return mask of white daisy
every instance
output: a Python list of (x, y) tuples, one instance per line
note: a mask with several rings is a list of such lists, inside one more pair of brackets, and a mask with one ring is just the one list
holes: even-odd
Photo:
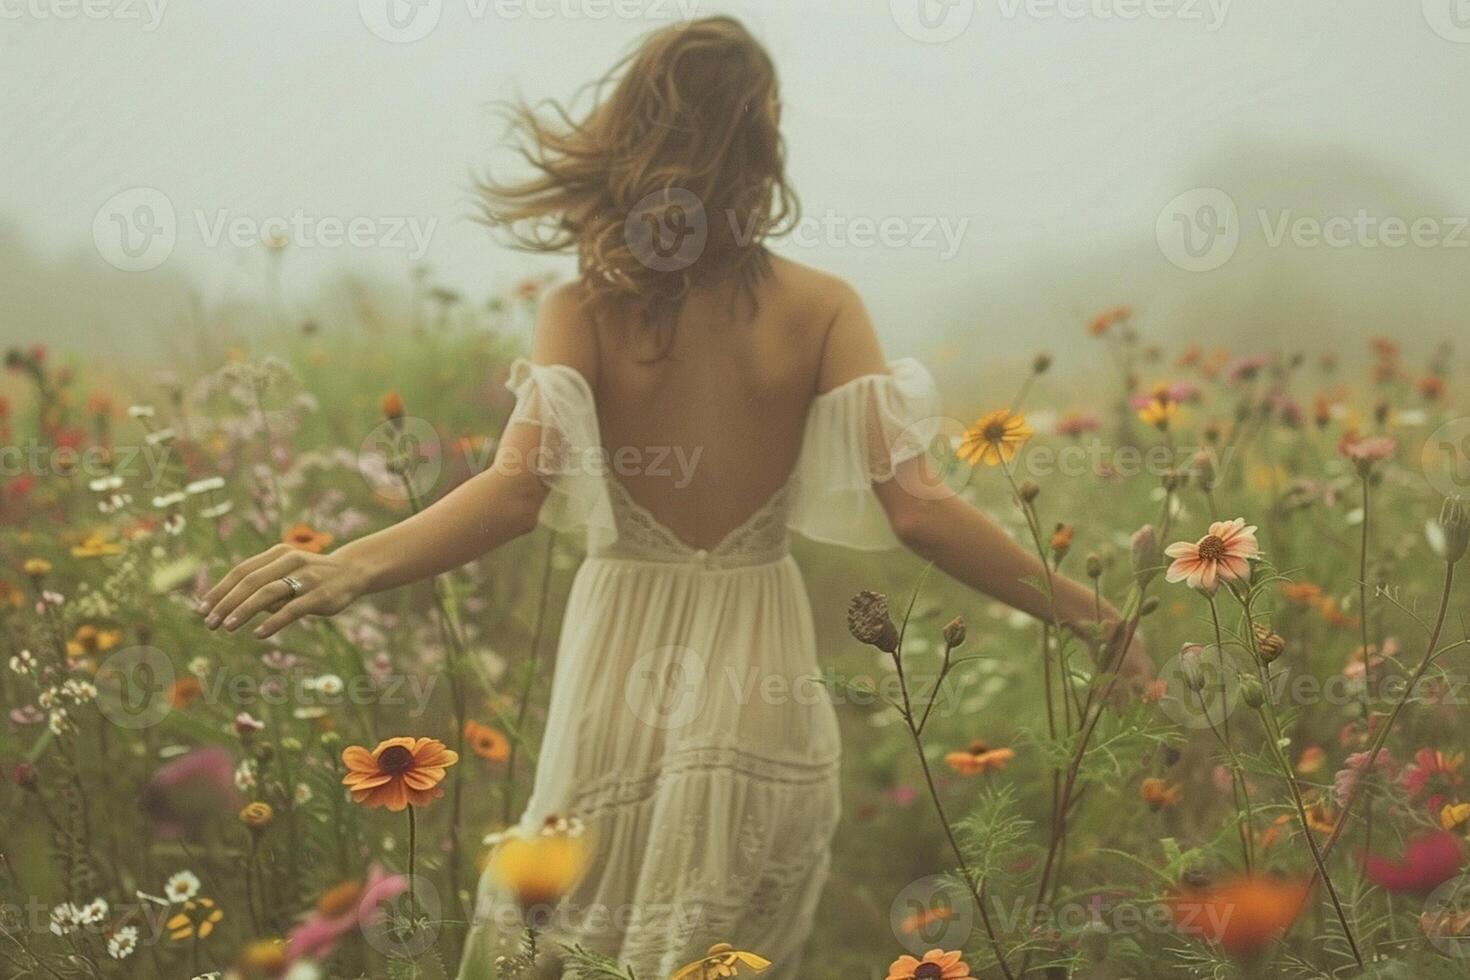
[(116, 931), (108, 940), (107, 947), (109, 955), (114, 959), (119, 960), (126, 959), (136, 950), (139, 936), (137, 928), (132, 926), (124, 926)]
[(185, 870), (176, 873), (167, 880), (165, 887), (165, 896), (173, 903), (182, 903), (195, 897), (199, 892), (201, 885), (199, 878), (191, 871)]

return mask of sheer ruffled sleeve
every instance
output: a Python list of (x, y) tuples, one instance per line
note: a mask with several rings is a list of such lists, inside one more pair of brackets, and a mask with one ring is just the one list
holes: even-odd
[(539, 365), (522, 358), (512, 364), (506, 387), (516, 395), (516, 405), (506, 426), (532, 425), (541, 428), (540, 444), (528, 466), (542, 478), (550, 491), (539, 515), (541, 523), (561, 533), (587, 528), (591, 545), (609, 544), (618, 535), (606, 480), (606, 468), (593, 394), (585, 378), (575, 369), (562, 364)]
[(863, 550), (881, 550), (900, 547), (872, 486), (892, 479), (897, 465), (927, 452), (940, 429), (940, 401), (931, 375), (917, 360), (905, 359), (892, 363), (887, 374), (862, 375), (815, 398), (806, 423), (802, 450), (795, 474), (796, 496), (789, 520), (790, 529), (815, 540)]

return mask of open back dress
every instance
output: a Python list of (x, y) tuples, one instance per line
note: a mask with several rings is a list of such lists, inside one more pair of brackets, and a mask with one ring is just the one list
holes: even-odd
[[(632, 967), (640, 980), (663, 980), (719, 942), (773, 961), (766, 978), (794, 978), (827, 872), (831, 836), (839, 816), (839, 734), (831, 699), (820, 685), (812, 618), (803, 579), (788, 549), (789, 532), (856, 549), (881, 550), (898, 546), (872, 485), (892, 478), (899, 463), (924, 453), (937, 433), (939, 409), (932, 378), (916, 360), (895, 361), (886, 373), (858, 377), (815, 397), (808, 411), (799, 459), (785, 485), (713, 548), (691, 548), (630, 495), (608, 466), (612, 451), (601, 444), (595, 395), (583, 375), (567, 365), (516, 361), (508, 384), (518, 401), (508, 424), (540, 427), (540, 471), (550, 490), (539, 516), (551, 529), (587, 534), (587, 556), (573, 580), (561, 632), (546, 728), (532, 791), (519, 828), (533, 834), (552, 816), (580, 818), (592, 853), (588, 868), (564, 902), (542, 942), (576, 943)], [(504, 928), (509, 901), (487, 875), (482, 881), (460, 977), (469, 980), (493, 976), (493, 958), (514, 948), (515, 933)]]

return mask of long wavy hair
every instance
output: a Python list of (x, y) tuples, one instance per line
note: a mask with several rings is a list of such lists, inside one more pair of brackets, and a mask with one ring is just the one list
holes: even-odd
[(757, 284), (772, 270), (764, 239), (790, 227), (799, 212), (796, 198), (786, 181), (777, 76), (769, 55), (740, 22), (727, 17), (711, 17), (658, 29), (590, 88), (593, 107), (580, 118), (555, 100), (543, 104), (544, 114), (520, 101), (503, 104), (510, 141), (534, 173), (506, 184), (487, 177), (478, 183), (480, 217), (506, 234), (515, 247), (538, 252), (575, 251), (587, 301), (595, 315), (631, 312), (640, 323), (671, 330), (691, 290), (699, 284), (733, 281), (753, 303)]

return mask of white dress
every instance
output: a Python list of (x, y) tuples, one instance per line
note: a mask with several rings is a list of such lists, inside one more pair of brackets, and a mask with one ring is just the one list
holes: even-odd
[[(766, 978), (794, 977), (825, 879), (832, 833), (839, 816), (839, 734), (831, 699), (819, 683), (814, 631), (804, 582), (788, 550), (788, 532), (868, 551), (897, 546), (871, 484), (892, 478), (896, 464), (926, 451), (938, 428), (938, 404), (932, 380), (918, 361), (897, 361), (886, 374), (859, 377), (816, 398), (809, 411), (799, 460), (787, 484), (712, 550), (690, 548), (633, 499), (607, 469), (592, 391), (581, 374), (566, 365), (535, 365), (521, 359), (508, 381), (518, 403), (509, 423), (541, 427), (541, 463), (550, 491), (540, 519), (559, 531), (587, 531), (587, 556), (571, 586), (557, 657), (548, 717), (532, 792), (520, 826), (532, 833), (551, 815), (580, 817), (586, 827), (594, 860), (556, 919), (553, 940), (583, 945), (632, 967), (641, 980), (662, 980), (721, 941), (772, 960)], [(461, 972), (462, 980), (487, 978), (502, 935), (504, 899), (484, 878)]]

